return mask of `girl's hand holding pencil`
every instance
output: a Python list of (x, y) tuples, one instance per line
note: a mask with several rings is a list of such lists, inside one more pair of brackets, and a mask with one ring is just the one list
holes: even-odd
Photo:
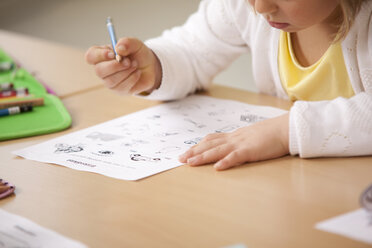
[(115, 60), (115, 54), (113, 50), (110, 46), (93, 46), (89, 48), (85, 55), (86, 61), (90, 64), (94, 65), (96, 74), (101, 78), (106, 86), (107, 87), (121, 94), (130, 94), (149, 93), (160, 86), (162, 73), (160, 63), (155, 54), (140, 40), (133, 38), (121, 38), (115, 46), (116, 53), (123, 58), (119, 61)]

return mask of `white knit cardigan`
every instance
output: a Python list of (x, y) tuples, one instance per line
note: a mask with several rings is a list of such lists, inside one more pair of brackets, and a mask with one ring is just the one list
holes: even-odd
[[(265, 19), (259, 15), (254, 14), (245, 0), (203, 0), (200, 4), (198, 11), (190, 17), (184, 25), (166, 31), (159, 37), (145, 42), (158, 56), (162, 66), (163, 76), (160, 88), (148, 96), (149, 99), (166, 100), (180, 99), (200, 89), (207, 89), (216, 74), (230, 65), (233, 60), (243, 53), (250, 52), (252, 57), (253, 74), (258, 90), (263, 93), (289, 99), (280, 81), (278, 69), (278, 48), (280, 31), (269, 26)], [(368, 1), (363, 6), (346, 38), (342, 43), (343, 53), (347, 70), (355, 95), (351, 99), (340, 98), (324, 101), (296, 101), (290, 111), (289, 135), (290, 153), (294, 155), (298, 154), (303, 157), (372, 155), (372, 1)]]

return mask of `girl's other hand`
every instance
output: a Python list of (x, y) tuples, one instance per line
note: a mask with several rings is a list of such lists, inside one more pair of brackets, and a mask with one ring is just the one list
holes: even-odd
[(110, 46), (93, 46), (88, 49), (85, 56), (87, 63), (94, 65), (96, 74), (104, 81), (105, 86), (121, 94), (136, 94), (144, 92), (148, 92), (149, 93), (160, 86), (162, 72), (160, 63), (155, 54), (140, 40), (133, 38), (121, 38), (115, 48), (118, 55), (122, 56), (122, 59), (119, 63), (115, 58), (115, 54)]
[(0, 194), (1, 194), (5, 192), (10, 189), (10, 186), (4, 185), (0, 185)]
[(179, 161), (183, 163), (187, 163), (191, 166), (196, 166), (205, 164), (214, 163), (215, 170), (223, 170), (244, 163), (271, 159), (283, 156), (289, 154), (289, 113), (275, 118), (262, 121), (249, 126), (238, 129), (230, 133), (216, 133), (207, 135), (200, 143), (194, 146), (180, 156)]
[(0, 199), (2, 199), (13, 193), (15, 189), (15, 186), (10, 184), (7, 182), (1, 179), (0, 180)]

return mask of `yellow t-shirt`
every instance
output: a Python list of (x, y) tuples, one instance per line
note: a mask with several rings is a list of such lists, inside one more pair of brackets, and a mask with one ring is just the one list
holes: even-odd
[(314, 64), (308, 67), (301, 66), (298, 62), (293, 51), (290, 37), (290, 33), (281, 31), (279, 43), (279, 54), (278, 58), (280, 78), (283, 86), (287, 93), (291, 101), (302, 100), (310, 101), (331, 100), (340, 96), (343, 97), (348, 98), (354, 95), (354, 94), (345, 65), (341, 45), (340, 43), (332, 44), (323, 56)]

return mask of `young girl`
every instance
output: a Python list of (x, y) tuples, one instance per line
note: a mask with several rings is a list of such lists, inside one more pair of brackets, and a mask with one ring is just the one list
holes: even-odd
[(300, 156), (304, 158), (326, 156), (356, 156), (372, 154), (372, 0), (248, 0), (203, 0), (197, 12), (190, 17), (184, 25), (164, 32), (162, 36), (143, 43), (135, 38), (121, 38), (115, 48), (116, 52), (125, 58), (119, 63), (115, 60), (113, 51), (109, 46), (91, 47), (86, 54), (87, 62), (94, 65), (96, 73), (104, 82), (107, 87), (123, 94), (137, 94), (152, 99), (169, 100), (182, 98), (198, 90), (208, 88), (213, 77), (241, 54), (250, 51), (252, 57), (254, 78), (260, 92), (291, 100), (294, 104), (288, 114), (244, 127), (230, 133), (217, 133), (208, 135), (198, 144), (179, 157), (180, 161), (193, 166), (212, 163), (218, 171), (247, 162), (276, 158), (288, 154)]

